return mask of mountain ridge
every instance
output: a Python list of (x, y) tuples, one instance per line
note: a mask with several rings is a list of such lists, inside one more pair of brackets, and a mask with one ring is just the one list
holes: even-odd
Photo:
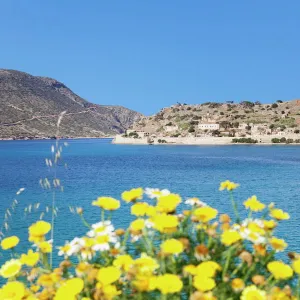
[(67, 111), (61, 123), (59, 135), (65, 137), (69, 138), (84, 137), (100, 137), (111, 136), (123, 132), (135, 122), (141, 118), (142, 114), (121, 106), (94, 104), (82, 98), (74, 92), (63, 83), (55, 79), (49, 77), (35, 76), (21, 71), (5, 69), (0, 69), (0, 138), (4, 139), (11, 138), (21, 139), (24, 138), (47, 138), (55, 136), (57, 131), (56, 125), (58, 117), (62, 111)]

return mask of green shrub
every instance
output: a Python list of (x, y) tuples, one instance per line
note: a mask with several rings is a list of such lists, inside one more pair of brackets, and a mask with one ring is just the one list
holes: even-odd
[(250, 138), (234, 138), (233, 140), (232, 138), (232, 143), (247, 143), (251, 144), (259, 142), (257, 140)]
[(171, 137), (178, 137), (182, 134), (178, 133), (174, 133), (176, 134), (172, 134)]
[(190, 128), (188, 130), (189, 133), (191, 133), (195, 132), (195, 130), (194, 126), (190, 126)]
[(284, 137), (283, 136), (280, 140), (281, 143), (285, 143), (287, 139)]
[(127, 135), (131, 138), (138, 138), (139, 137), (137, 133), (136, 132), (132, 132)]
[(272, 140), (272, 143), (280, 143), (280, 139), (278, 138), (272, 138), (271, 142)]

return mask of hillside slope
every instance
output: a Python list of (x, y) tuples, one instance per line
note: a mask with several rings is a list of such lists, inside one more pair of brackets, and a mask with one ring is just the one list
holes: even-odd
[(257, 134), (298, 133), (300, 128), (300, 100), (287, 101), (285, 102), (279, 100), (272, 104), (262, 104), (258, 102), (253, 103), (248, 101), (244, 101), (240, 103), (219, 103), (209, 102), (195, 105), (177, 104), (170, 107), (164, 108), (158, 113), (149, 117), (145, 117), (134, 123), (132, 129), (136, 131), (144, 132), (151, 135), (170, 137), (202, 136), (206, 135), (227, 136), (244, 136), (259, 133)]
[(51, 137), (56, 134), (56, 125), (59, 114), (63, 111), (67, 111), (61, 123), (60, 130), (60, 135), (66, 137), (100, 137), (122, 133), (136, 121), (140, 119), (142, 114), (120, 106), (110, 106), (93, 104), (83, 99), (74, 93), (62, 83), (54, 79), (34, 76), (20, 71), (0, 69), (0, 138)]

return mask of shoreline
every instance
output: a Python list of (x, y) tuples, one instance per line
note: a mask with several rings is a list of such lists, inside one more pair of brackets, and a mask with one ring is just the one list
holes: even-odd
[[(139, 138), (139, 139), (124, 137), (117, 135), (112, 141), (113, 144), (141, 145), (151, 145), (158, 146), (156, 145), (180, 146), (190, 145), (201, 146), (215, 146), (238, 145), (265, 146), (270, 146), (277, 145), (284, 146), (288, 145), (295, 146), (300, 146), (300, 143), (272, 143), (272, 139), (276, 136), (256, 136), (250, 137), (259, 141), (256, 143), (232, 143), (232, 137), (196, 137), (176, 138), (164, 137), (151, 139), (153, 140), (150, 144), (148, 138)], [(291, 138), (295, 140), (295, 139), (299, 139), (299, 136), (296, 136), (286, 136), (287, 139)], [(164, 143), (159, 143), (158, 140), (162, 140), (160, 139), (167, 141)], [(278, 138), (278, 136), (275, 137)]]
[[(194, 144), (196, 143), (191, 144), (173, 143), (154, 143), (156, 144), (151, 144), (151, 146), (300, 146), (300, 143), (231, 143), (217, 144), (210, 143), (203, 144), (205, 143)], [(142, 143), (113, 143), (111, 144), (120, 145), (139, 146), (150, 146), (150, 144)]]
[[(111, 140), (111, 144), (122, 145), (126, 145), (155, 146), (228, 146), (235, 145), (240, 146), (244, 145), (251, 146), (300, 146), (300, 143), (274, 143), (270, 142), (246, 143), (233, 143), (232, 138), (224, 137), (202, 138), (195, 138), (192, 142), (184, 141), (175, 141), (164, 143), (158, 143), (156, 140), (154, 143), (150, 143), (145, 139), (124, 138), (119, 136), (113, 137), (60, 137), (59, 139), (42, 137), (40, 138), (23, 138), (19, 139), (7, 138), (0, 138), (0, 142), (3, 141), (36, 141), (63, 140), (97, 139), (104, 140), (104, 139)], [(168, 139), (167, 137), (162, 139)]]
[(52, 141), (59, 140), (70, 140), (87, 139), (112, 139), (112, 141), (115, 137), (113, 136), (111, 137), (68, 137), (50, 138), (41, 137), (39, 138), (0, 138), (0, 141), (35, 141), (50, 140), (54, 140)]

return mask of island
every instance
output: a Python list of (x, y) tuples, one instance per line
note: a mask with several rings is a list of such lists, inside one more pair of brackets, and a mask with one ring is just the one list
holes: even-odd
[(278, 100), (271, 104), (263, 104), (259, 102), (244, 101), (237, 103), (230, 101), (223, 103), (209, 102), (201, 104), (191, 105), (178, 103), (175, 105), (161, 109), (157, 114), (147, 117), (143, 117), (132, 125), (124, 134), (119, 134), (114, 138), (113, 143), (118, 144), (141, 144), (154, 145), (165, 144), (188, 145), (218, 145), (241, 144), (287, 144), (300, 145), (300, 100), (284, 101)]

